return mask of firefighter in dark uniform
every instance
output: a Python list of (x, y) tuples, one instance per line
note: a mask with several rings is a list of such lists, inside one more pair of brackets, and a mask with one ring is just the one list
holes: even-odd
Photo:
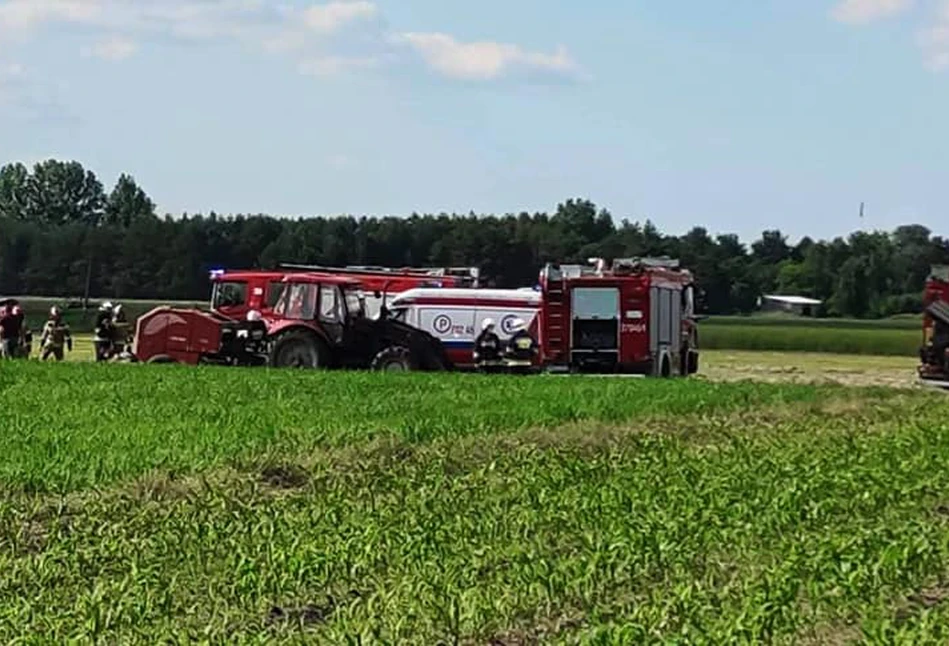
[(18, 358), (28, 358), (32, 349), (32, 333), (26, 324), (25, 318), (25, 314), (21, 306), (18, 304), (12, 308), (12, 315), (16, 321), (19, 331), (19, 337), (15, 355)]
[(518, 371), (530, 370), (537, 351), (537, 343), (527, 330), (525, 322), (521, 319), (515, 319), (512, 323), (513, 332), (505, 347), (504, 357), (508, 365)]
[(115, 327), (113, 321), (113, 308), (111, 302), (106, 302), (101, 305), (96, 315), (94, 333), (95, 361), (99, 362), (108, 360), (114, 343)]
[(494, 320), (490, 318), (486, 318), (482, 324), (482, 330), (475, 340), (473, 355), (474, 361), (477, 367), (483, 371), (490, 371), (495, 369), (500, 366), (502, 347), (501, 341), (495, 331), (495, 324)]

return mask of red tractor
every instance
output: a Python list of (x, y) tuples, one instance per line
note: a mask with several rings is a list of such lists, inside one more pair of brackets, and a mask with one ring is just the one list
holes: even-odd
[(362, 282), (351, 278), (330, 274), (302, 273), (287, 275), (283, 280), (285, 286), (268, 322), (270, 339), (269, 366), (318, 368), (327, 367), (352, 368), (369, 368), (379, 370), (449, 370), (451, 364), (440, 341), (430, 334), (387, 316), (372, 318), (367, 316)]
[(266, 365), (276, 367), (325, 368), (358, 368), (382, 370), (447, 370), (452, 368), (441, 343), (432, 335), (385, 316), (374, 320), (366, 316), (364, 295), (360, 281), (340, 276), (303, 273), (283, 275), (279, 299), (261, 318), (250, 316), (237, 320), (213, 311), (160, 307), (149, 312), (137, 320), (133, 354), (138, 361), (151, 362), (209, 363), (231, 365)]

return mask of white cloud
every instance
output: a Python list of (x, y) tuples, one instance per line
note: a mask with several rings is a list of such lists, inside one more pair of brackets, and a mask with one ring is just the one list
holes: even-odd
[(103, 3), (98, 0), (7, 0), (0, 4), (0, 26), (5, 30), (14, 31), (31, 29), (46, 22), (59, 21), (79, 23), (93, 23), (99, 18)]
[(553, 54), (526, 51), (517, 45), (490, 41), (460, 42), (449, 34), (408, 32), (395, 36), (395, 41), (407, 44), (419, 54), (429, 67), (448, 77), (469, 80), (491, 80), (499, 78), (512, 68), (524, 68), (561, 73), (571, 73), (577, 70), (576, 64), (562, 46)]
[(923, 51), (927, 67), (934, 71), (941, 71), (949, 68), (949, 0), (943, 0), (930, 25), (920, 30), (917, 39), (919, 45)]
[[(80, 51), (86, 57), (115, 61), (126, 59), (156, 40), (231, 41), (259, 51), (288, 56), (302, 74), (319, 77), (375, 69), (389, 57), (404, 60), (406, 52), (419, 57), (427, 66), (446, 77), (488, 81), (519, 71), (543, 71), (562, 75), (577, 71), (577, 66), (563, 46), (550, 53), (526, 50), (517, 45), (490, 41), (464, 42), (447, 33), (409, 32), (387, 37), (379, 20), (378, 4), (369, 0), (337, 0), (304, 6), (271, 0), (0, 0), (0, 43), (12, 38), (29, 39), (49, 24), (66, 24), (80, 27), (79, 33), (90, 38)], [(359, 24), (363, 30), (359, 37), (343, 42), (334, 36)]]
[(834, 18), (841, 22), (856, 24), (861, 24), (896, 15), (912, 7), (914, 0), (843, 0), (834, 7), (831, 13)]
[(83, 48), (82, 52), (83, 56), (100, 58), (105, 60), (116, 61), (127, 59), (137, 51), (138, 47), (134, 41), (120, 36), (114, 36), (98, 42), (92, 46)]
[(364, 0), (357, 0), (348, 2), (336, 1), (326, 4), (310, 6), (302, 12), (303, 23), (310, 29), (324, 33), (335, 32), (351, 22), (373, 18), (377, 13), (377, 6), (372, 2)]

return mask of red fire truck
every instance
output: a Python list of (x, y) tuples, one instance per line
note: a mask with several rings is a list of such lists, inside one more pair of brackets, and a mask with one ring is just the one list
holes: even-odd
[(667, 258), (631, 258), (614, 260), (610, 266), (603, 259), (590, 259), (591, 265), (546, 265), (539, 276), (542, 298), (538, 339), (544, 363), (548, 370), (634, 373), (664, 376), (694, 374), (698, 369), (698, 337), (694, 306), (694, 281), (690, 272), (679, 267), (679, 261)]
[(609, 267), (600, 259), (591, 259), (591, 265), (548, 265), (541, 271), (539, 290), (441, 289), (412, 289), (399, 294), (391, 303), (393, 316), (440, 339), (455, 367), (471, 367), (474, 341), (485, 318), (492, 318), (502, 342), (511, 335), (511, 323), (520, 318), (539, 345), (538, 366), (549, 371), (650, 374), (665, 376), (694, 374), (698, 368), (698, 336), (694, 306), (694, 289), (692, 273), (680, 268), (678, 261), (664, 258), (618, 259)]
[(359, 266), (331, 267), (315, 265), (282, 264), (279, 270), (212, 270), (210, 277), (212, 284), (211, 309), (232, 318), (244, 318), (249, 311), (256, 310), (266, 318), (270, 317), (283, 289), (282, 279), (289, 274), (309, 273), (350, 277), (360, 282), (366, 292), (367, 315), (374, 318), (378, 315), (384, 298), (388, 304), (394, 296), (409, 289), (421, 287), (434, 287), (477, 288), (479, 284), (479, 269), (474, 267), (410, 268), (387, 269), (379, 267)]
[(919, 352), (920, 360), (917, 370), (918, 376), (924, 383), (944, 388), (949, 388), (949, 266), (935, 265), (931, 269), (924, 287), (923, 298), (923, 315), (922, 320), (923, 342)]

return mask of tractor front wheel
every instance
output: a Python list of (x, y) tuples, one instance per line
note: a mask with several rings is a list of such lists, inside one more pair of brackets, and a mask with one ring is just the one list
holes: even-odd
[(279, 368), (294, 367), (292, 368), (315, 369), (325, 368), (328, 360), (328, 352), (325, 346), (319, 339), (308, 333), (296, 332), (291, 332), (277, 339), (274, 344), (270, 359), (271, 366)]
[(410, 371), (416, 369), (415, 363), (412, 359), (410, 350), (402, 346), (390, 346), (380, 351), (374, 358), (371, 365), (372, 370), (383, 371)]

